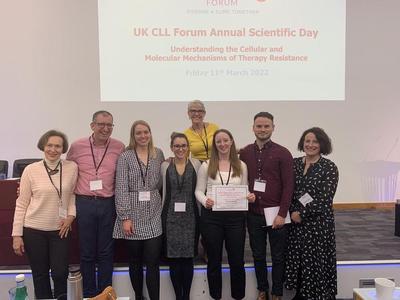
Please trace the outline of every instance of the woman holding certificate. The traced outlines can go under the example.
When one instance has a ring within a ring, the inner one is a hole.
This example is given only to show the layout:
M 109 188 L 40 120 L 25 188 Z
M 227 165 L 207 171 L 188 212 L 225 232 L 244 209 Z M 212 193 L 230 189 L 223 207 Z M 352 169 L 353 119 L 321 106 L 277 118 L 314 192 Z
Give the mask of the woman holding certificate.
M 305 152 L 305 156 L 294 159 L 295 187 L 292 204 L 290 210 L 292 222 L 289 232 L 288 255 L 286 263 L 286 272 L 287 276 L 286 285 L 287 289 L 295 289 L 297 293 L 293 299 L 319 299 L 324 300 L 335 299 L 337 292 L 335 229 L 333 207 L 333 200 L 338 182 L 338 169 L 333 162 L 321 156 L 330 154 L 332 150 L 330 138 L 321 128 L 315 127 L 307 130 L 303 133 L 298 144 L 298 149 Z
M 173 160 L 163 162 L 161 167 L 163 178 L 163 210 L 162 215 L 165 255 L 168 259 L 170 267 L 170 275 L 177 300 L 189 300 L 190 292 L 193 276 L 193 259 L 197 253 L 197 247 L 199 232 L 199 213 L 196 199 L 194 195 L 197 179 L 197 171 L 200 166 L 200 162 L 195 159 L 188 159 L 189 143 L 187 137 L 182 133 L 172 133 L 170 146 L 174 156 Z
M 150 127 L 147 122 L 140 120 L 134 122 L 131 128 L 130 141 L 126 151 L 121 154 L 118 160 L 116 174 L 116 182 L 115 201 L 117 216 L 114 229 L 113 237 L 119 239 L 125 239 L 129 257 L 129 273 L 136 300 L 143 299 L 143 265 L 146 265 L 146 284 L 150 299 L 159 300 L 159 287 L 160 283 L 159 262 L 162 244 L 162 224 L 161 219 L 162 203 L 159 191 L 161 187 L 161 164 L 164 160 L 164 156 L 161 150 L 154 147 Z
M 245 239 L 245 212 L 247 208 L 247 201 L 255 202 L 255 194 L 247 194 L 247 166 L 238 158 L 234 141 L 231 133 L 224 129 L 220 129 L 215 132 L 213 139 L 210 160 L 202 164 L 199 170 L 196 189 L 196 198 L 202 205 L 200 224 L 201 232 L 205 242 L 208 256 L 207 274 L 210 296 L 214 299 L 221 299 L 222 293 L 222 280 L 221 267 L 223 242 L 227 251 L 230 269 L 231 287 L 231 295 L 233 299 L 241 299 L 245 297 L 244 247 Z

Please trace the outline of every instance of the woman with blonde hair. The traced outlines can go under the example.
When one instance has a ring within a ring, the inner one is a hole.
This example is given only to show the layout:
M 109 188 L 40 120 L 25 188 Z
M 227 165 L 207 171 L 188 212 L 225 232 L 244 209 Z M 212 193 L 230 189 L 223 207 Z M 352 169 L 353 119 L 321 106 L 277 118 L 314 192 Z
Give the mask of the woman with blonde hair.
M 119 239 L 125 239 L 129 255 L 129 272 L 131 283 L 135 292 L 136 300 L 143 299 L 143 265 L 146 265 L 146 282 L 150 300 L 159 300 L 159 286 L 160 282 L 159 265 L 160 254 L 162 245 L 162 224 L 161 219 L 162 203 L 159 191 L 161 187 L 161 164 L 164 160 L 163 152 L 154 146 L 150 127 L 147 122 L 140 120 L 134 122 L 131 128 L 130 141 L 126 151 L 122 153 L 118 160 L 117 166 L 115 199 L 117 216 L 113 237 Z

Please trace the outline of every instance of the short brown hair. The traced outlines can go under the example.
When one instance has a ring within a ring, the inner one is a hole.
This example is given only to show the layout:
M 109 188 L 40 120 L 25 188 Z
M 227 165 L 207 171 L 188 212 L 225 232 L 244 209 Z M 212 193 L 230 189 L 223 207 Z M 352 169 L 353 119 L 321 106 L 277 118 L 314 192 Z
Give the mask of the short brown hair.
M 37 144 L 38 149 L 42 151 L 44 151 L 44 148 L 48 141 L 50 137 L 56 136 L 62 138 L 63 142 L 63 148 L 62 153 L 66 153 L 69 147 L 68 141 L 67 137 L 63 132 L 55 130 L 49 130 L 41 136 Z
M 271 120 L 273 124 L 274 120 L 274 118 L 272 114 L 268 112 L 261 112 L 257 113 L 254 117 L 253 120 L 254 122 L 257 118 L 261 117 L 262 118 L 267 118 Z
M 96 117 L 99 115 L 111 116 L 111 118 L 113 118 L 112 114 L 110 112 L 103 110 L 99 110 L 101 111 L 97 111 L 93 114 L 92 118 L 92 122 L 95 122 L 96 121 Z
M 324 155 L 329 155 L 332 151 L 332 145 L 331 140 L 329 137 L 322 128 L 317 127 L 313 127 L 304 131 L 299 141 L 298 146 L 298 150 L 300 151 L 304 151 L 304 144 L 305 136 L 309 133 L 313 133 L 315 136 L 320 146 L 320 153 Z
M 172 132 L 171 136 L 170 137 L 170 146 L 172 149 L 173 145 L 173 144 L 176 138 L 182 138 L 186 140 L 188 146 L 189 148 L 189 141 L 186 135 L 182 133 L 178 132 Z

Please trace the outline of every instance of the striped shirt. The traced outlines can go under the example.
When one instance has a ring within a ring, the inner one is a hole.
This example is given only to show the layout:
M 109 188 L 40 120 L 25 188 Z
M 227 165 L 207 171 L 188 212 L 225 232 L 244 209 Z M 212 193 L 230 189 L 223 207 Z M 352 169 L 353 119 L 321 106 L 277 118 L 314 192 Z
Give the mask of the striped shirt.
M 146 177 L 146 165 L 137 158 L 133 150 L 128 150 L 121 154 L 117 162 L 116 180 L 115 201 L 117 216 L 114 229 L 113 237 L 120 239 L 144 240 L 156 237 L 162 235 L 162 225 L 161 221 L 162 203 L 159 191 L 161 187 L 161 164 L 164 160 L 164 156 L 161 150 L 156 147 L 156 154 L 154 158 L 149 157 L 147 172 Z M 123 233 L 122 222 L 130 219 L 133 223 L 133 235 L 127 236 Z M 143 191 L 150 191 L 150 201 L 139 201 L 139 193 Z
M 54 231 L 60 229 L 60 223 L 59 210 L 60 200 L 57 192 L 50 180 L 42 160 L 31 164 L 26 167 L 22 175 L 20 185 L 20 194 L 16 202 L 16 206 L 13 225 L 12 236 L 22 236 L 23 227 L 31 228 L 46 231 Z M 67 210 L 67 215 L 76 215 L 74 190 L 78 172 L 77 165 L 71 161 L 62 161 L 62 207 Z M 51 176 L 54 184 L 58 189 L 60 182 L 60 172 Z

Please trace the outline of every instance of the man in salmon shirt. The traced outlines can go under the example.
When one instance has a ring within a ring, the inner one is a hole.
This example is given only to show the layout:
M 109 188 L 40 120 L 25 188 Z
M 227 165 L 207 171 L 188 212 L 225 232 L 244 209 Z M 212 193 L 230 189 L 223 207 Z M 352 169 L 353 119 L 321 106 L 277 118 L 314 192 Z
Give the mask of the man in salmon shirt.
M 76 195 L 76 206 L 80 248 L 80 265 L 83 278 L 83 287 L 84 297 L 92 297 L 97 295 L 106 287 L 112 284 L 114 245 L 112 235 L 116 215 L 114 197 L 116 163 L 119 156 L 125 148 L 123 143 L 111 137 L 114 125 L 111 113 L 104 111 L 98 111 L 93 114 L 91 125 L 92 133 L 89 137 L 81 138 L 72 144 L 67 156 L 67 160 L 71 160 L 78 164 L 79 173 L 75 191 Z M 98 272 L 96 281 L 96 264 Z

